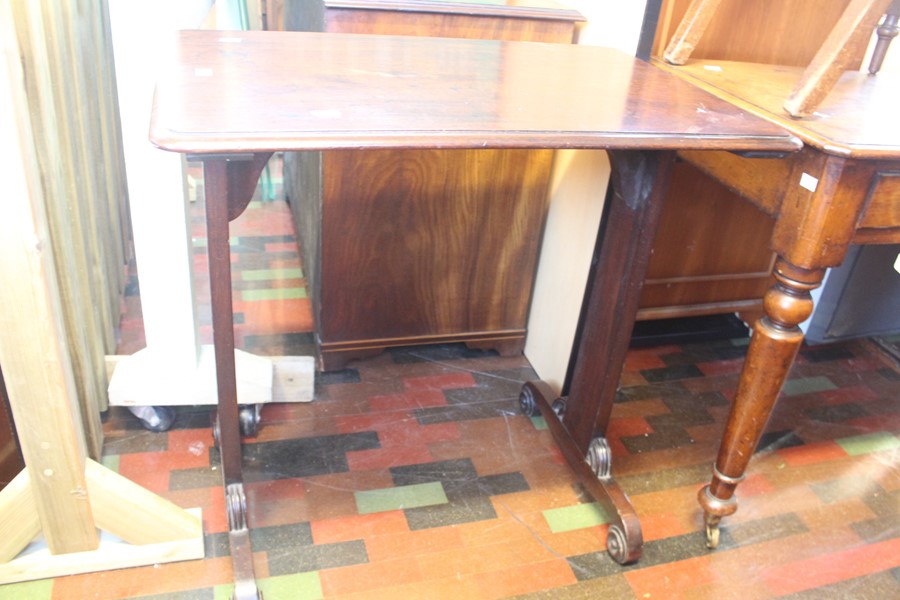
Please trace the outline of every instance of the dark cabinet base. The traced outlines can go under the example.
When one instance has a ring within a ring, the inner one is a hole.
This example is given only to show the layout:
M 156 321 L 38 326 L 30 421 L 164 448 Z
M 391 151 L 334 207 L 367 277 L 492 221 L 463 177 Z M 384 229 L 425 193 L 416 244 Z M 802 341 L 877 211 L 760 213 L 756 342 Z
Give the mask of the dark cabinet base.
M 494 350 L 501 356 L 517 356 L 523 352 L 525 341 L 525 330 L 506 334 L 499 332 L 486 333 L 481 336 L 475 333 L 469 332 L 456 336 L 429 336 L 413 338 L 402 338 L 379 340 L 362 340 L 357 342 L 335 343 L 319 343 L 319 358 L 320 368 L 324 371 L 334 371 L 343 369 L 352 361 L 377 355 L 391 348 L 422 345 L 461 342 L 468 348 L 474 350 Z

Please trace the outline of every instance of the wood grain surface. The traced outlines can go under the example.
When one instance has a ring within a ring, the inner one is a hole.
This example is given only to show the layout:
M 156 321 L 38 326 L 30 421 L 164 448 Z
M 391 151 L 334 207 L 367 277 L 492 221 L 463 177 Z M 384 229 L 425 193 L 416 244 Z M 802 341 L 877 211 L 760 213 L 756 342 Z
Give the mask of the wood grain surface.
M 219 152 L 386 147 L 471 148 L 482 147 L 779 150 L 796 150 L 800 143 L 778 127 L 746 113 L 665 72 L 614 50 L 597 47 L 515 42 L 315 33 L 181 31 L 172 68 L 157 86 L 150 139 L 161 148 L 181 152 Z
M 679 74 L 747 110 L 755 113 L 789 130 L 807 144 L 834 155 L 868 159 L 877 158 L 895 158 L 900 156 L 900 122 L 896 120 L 897 100 L 900 96 L 900 78 L 888 73 L 874 76 L 861 72 L 845 72 L 813 116 L 798 119 L 788 116 L 781 106 L 802 73 L 802 68 L 727 61 L 701 60 L 677 67 Z
M 321 272 L 333 274 L 321 280 L 323 304 L 319 335 L 328 342 L 478 332 L 495 332 L 513 324 L 521 337 L 526 322 L 530 291 L 547 193 L 547 167 L 552 157 L 551 151 L 497 150 L 466 152 L 457 150 L 421 151 L 409 150 L 389 153 L 346 151 L 327 153 L 325 158 L 334 172 L 347 172 L 352 167 L 353 177 L 331 177 L 324 192 L 323 218 Z M 524 176 L 518 180 L 492 178 L 490 174 L 512 169 Z

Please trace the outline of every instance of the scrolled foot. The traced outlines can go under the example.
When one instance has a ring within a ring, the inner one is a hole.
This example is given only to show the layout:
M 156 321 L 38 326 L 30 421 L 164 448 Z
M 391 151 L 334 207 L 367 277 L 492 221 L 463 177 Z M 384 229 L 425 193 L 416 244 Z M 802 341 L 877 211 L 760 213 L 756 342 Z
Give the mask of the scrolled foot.
M 588 449 L 586 460 L 592 471 L 601 479 L 605 479 L 611 477 L 611 463 L 612 461 L 611 450 L 607 440 L 603 437 L 596 437 L 591 442 Z
M 234 483 L 226 486 L 225 494 L 226 504 L 226 511 L 229 527 L 229 531 L 238 531 L 247 529 L 247 522 L 246 518 L 247 512 L 247 504 L 245 492 L 241 483 Z
M 611 525 L 608 530 L 607 547 L 608 552 L 615 561 L 620 564 L 624 564 L 626 558 L 627 548 L 627 543 L 624 531 L 616 525 Z

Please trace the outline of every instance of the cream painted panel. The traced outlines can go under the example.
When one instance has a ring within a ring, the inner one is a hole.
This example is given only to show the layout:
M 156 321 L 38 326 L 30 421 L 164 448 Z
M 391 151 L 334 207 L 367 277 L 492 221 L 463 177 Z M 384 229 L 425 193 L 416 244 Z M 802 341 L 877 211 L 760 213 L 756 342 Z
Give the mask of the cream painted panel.
M 609 175 L 609 163 L 604 151 L 571 150 L 558 152 L 554 168 L 550 204 L 529 318 L 525 355 L 539 376 L 559 392 L 565 379 L 589 268 L 599 226 Z M 598 2 L 594 0 L 567 0 L 566 5 L 581 12 L 587 21 L 578 31 L 578 44 L 607 46 L 617 48 L 631 55 L 635 54 L 646 2 Z

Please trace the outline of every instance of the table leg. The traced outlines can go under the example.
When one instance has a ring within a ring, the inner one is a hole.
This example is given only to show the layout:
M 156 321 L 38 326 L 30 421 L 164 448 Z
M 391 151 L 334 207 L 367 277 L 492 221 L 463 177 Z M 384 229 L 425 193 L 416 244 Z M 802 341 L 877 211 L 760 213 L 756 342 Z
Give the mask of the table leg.
M 235 581 L 234 598 L 238 600 L 251 600 L 259 597 L 254 575 L 252 554 L 246 517 L 246 499 L 242 482 L 240 429 L 235 366 L 229 222 L 241 214 L 251 198 L 259 175 L 270 154 L 235 157 L 203 157 L 212 319 L 218 398 L 218 408 L 215 429 L 221 457 L 225 492 L 225 503 L 229 526 L 229 541 Z
M 798 325 L 812 315 L 813 303 L 810 292 L 821 284 L 825 271 L 798 269 L 780 257 L 774 268 L 775 284 L 767 293 L 764 299 L 765 316 L 756 322 L 737 390 L 713 472 L 712 482 L 700 490 L 698 498 L 704 511 L 708 546 L 714 549 L 718 544 L 720 519 L 737 511 L 737 502 L 734 493 L 758 444 L 804 336 Z
M 820 285 L 827 268 L 838 266 L 843 262 L 869 195 L 875 170 L 870 164 L 824 153 L 808 146 L 790 158 L 791 170 L 781 187 L 783 195 L 773 231 L 772 247 L 777 256 L 773 272 L 775 283 L 764 297 L 764 316 L 756 322 L 713 472 L 711 483 L 700 490 L 698 499 L 705 512 L 708 545 L 713 548 L 718 542 L 720 520 L 737 510 L 735 491 L 759 442 L 803 339 L 799 325 L 812 314 L 813 304 L 810 292 Z
M 614 402 L 637 311 L 641 291 L 674 158 L 674 153 L 657 151 L 610 151 L 613 192 L 603 226 L 599 248 L 587 294 L 586 314 L 580 330 L 575 362 L 567 397 L 558 399 L 544 382 L 530 382 L 524 387 L 520 401 L 523 411 L 532 412 L 539 410 L 547 419 L 550 430 L 570 465 L 581 478 L 586 488 L 604 508 L 611 521 L 607 545 L 611 556 L 618 562 L 624 564 L 638 559 L 641 553 L 642 535 L 639 522 L 627 496 L 612 478 L 609 448 L 604 437 Z

